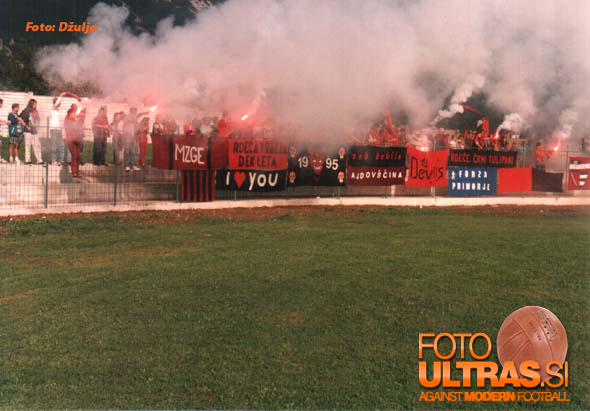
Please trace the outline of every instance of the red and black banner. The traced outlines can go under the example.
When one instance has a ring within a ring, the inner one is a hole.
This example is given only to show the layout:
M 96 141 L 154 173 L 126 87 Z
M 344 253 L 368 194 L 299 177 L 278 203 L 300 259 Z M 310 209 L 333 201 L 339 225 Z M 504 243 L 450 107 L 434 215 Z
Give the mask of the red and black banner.
M 185 170 L 181 172 L 180 202 L 209 202 L 215 200 L 215 171 Z
M 287 151 L 287 146 L 285 143 L 271 139 L 265 139 L 261 140 L 255 139 L 228 139 L 228 170 L 285 170 L 288 168 Z
M 350 185 L 375 186 L 404 185 L 405 175 L 405 167 L 347 167 L 347 183 Z
M 549 192 L 563 192 L 562 183 L 563 177 L 563 173 L 550 173 L 534 168 L 532 170 L 532 191 Z
M 349 151 L 348 164 L 346 172 L 347 178 L 347 184 L 352 185 L 375 186 L 403 185 L 405 181 L 406 147 L 385 147 L 363 146 L 352 146 Z
M 254 192 L 268 192 L 281 191 L 285 189 L 286 182 L 287 170 L 273 171 L 253 170 L 221 170 L 217 172 L 216 185 L 217 189 L 224 190 L 230 190 Z
M 406 161 L 406 147 L 388 147 L 360 146 L 356 145 L 349 148 L 348 162 L 350 166 L 357 167 L 405 167 Z
M 498 188 L 497 190 L 498 194 L 532 192 L 532 173 L 531 168 L 506 168 L 504 169 L 498 169 Z
M 328 155 L 321 149 L 314 147 L 310 147 L 299 149 L 293 144 L 289 146 L 287 186 L 301 186 L 305 185 L 324 186 L 345 186 L 346 176 L 346 151 L 345 147 L 339 147 L 336 153 L 332 153 Z
M 210 165 L 210 151 L 208 138 L 191 136 L 158 136 L 156 135 L 152 137 L 152 163 L 153 167 L 164 169 L 189 170 L 208 170 Z
M 152 135 L 152 166 L 156 168 L 165 169 L 173 169 L 174 164 L 172 159 L 170 155 L 173 151 L 173 136 L 157 135 Z
M 568 190 L 590 190 L 590 157 L 570 157 L 569 162 Z
M 447 186 L 447 162 L 449 151 L 447 150 L 429 152 L 425 152 L 412 148 L 407 148 L 408 160 L 409 164 L 408 175 L 406 186 L 423 188 L 436 187 L 442 187 Z
M 515 151 L 502 152 L 492 151 L 483 151 L 475 149 L 452 149 L 449 153 L 448 166 L 471 167 L 483 167 L 506 168 L 513 168 L 517 166 L 517 152 Z
M 185 136 L 178 136 L 173 139 L 173 150 L 172 154 L 173 168 L 177 170 L 207 170 L 209 167 L 209 139 L 205 137 Z

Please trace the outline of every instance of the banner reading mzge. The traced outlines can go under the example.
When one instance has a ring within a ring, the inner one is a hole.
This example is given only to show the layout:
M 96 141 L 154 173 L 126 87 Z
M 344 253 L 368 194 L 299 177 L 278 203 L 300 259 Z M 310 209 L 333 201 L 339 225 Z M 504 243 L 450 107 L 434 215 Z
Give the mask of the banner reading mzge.
M 409 170 L 408 179 L 406 183 L 407 186 L 424 188 L 435 187 L 442 187 L 447 186 L 447 168 L 448 150 L 429 152 L 424 152 L 410 147 L 408 148 Z
M 347 171 L 347 184 L 352 185 L 380 186 L 395 185 L 403 185 L 405 181 L 405 173 L 406 151 L 406 147 L 384 147 L 362 146 L 352 146 L 349 151 Z
M 259 140 L 257 139 L 228 139 L 228 170 L 285 170 L 288 168 L 287 154 L 287 145 L 282 142 L 270 139 Z

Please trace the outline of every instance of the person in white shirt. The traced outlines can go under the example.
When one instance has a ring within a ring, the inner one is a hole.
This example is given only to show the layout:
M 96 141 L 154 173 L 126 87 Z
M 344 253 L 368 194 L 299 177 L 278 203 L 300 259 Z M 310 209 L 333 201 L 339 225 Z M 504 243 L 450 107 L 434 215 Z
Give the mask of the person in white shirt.
M 39 138 L 38 132 L 39 126 L 39 115 L 37 109 L 37 101 L 31 98 L 25 108 L 21 113 L 20 116 L 26 124 L 24 135 L 25 145 L 25 163 L 31 163 L 32 159 L 31 154 L 34 153 L 36 159 L 36 163 L 41 164 L 42 162 L 41 144 Z
M 71 154 L 67 148 L 66 148 L 63 136 L 63 130 L 60 118 L 59 110 L 61 103 L 61 98 L 66 95 L 69 95 L 75 98 L 79 99 L 79 97 L 73 94 L 64 91 L 60 96 L 53 99 L 53 105 L 49 117 L 49 128 L 51 144 L 51 163 L 57 162 L 59 164 L 64 162 L 69 163 L 71 162 Z

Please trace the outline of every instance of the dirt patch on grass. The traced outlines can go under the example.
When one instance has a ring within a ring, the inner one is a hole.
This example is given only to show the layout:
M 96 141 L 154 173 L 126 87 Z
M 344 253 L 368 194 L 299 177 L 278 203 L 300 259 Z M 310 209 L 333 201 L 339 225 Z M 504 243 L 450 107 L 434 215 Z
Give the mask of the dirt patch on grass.
M 239 208 L 207 210 L 146 211 L 117 212 L 103 213 L 87 213 L 53 214 L 29 216 L 0 217 L 0 234 L 2 234 L 8 222 L 35 219 L 62 220 L 81 218 L 94 218 L 113 217 L 133 223 L 150 224 L 173 223 L 183 223 L 197 218 L 253 221 L 289 217 L 326 214 L 336 216 L 354 216 L 369 212 L 392 209 L 410 213 L 415 212 L 422 212 L 427 213 L 431 211 L 453 214 L 494 215 L 512 216 L 533 215 L 584 215 L 590 217 L 590 206 L 530 206 L 497 205 L 493 206 L 465 207 L 450 207 L 446 208 L 434 207 L 397 207 L 375 206 L 304 206 Z

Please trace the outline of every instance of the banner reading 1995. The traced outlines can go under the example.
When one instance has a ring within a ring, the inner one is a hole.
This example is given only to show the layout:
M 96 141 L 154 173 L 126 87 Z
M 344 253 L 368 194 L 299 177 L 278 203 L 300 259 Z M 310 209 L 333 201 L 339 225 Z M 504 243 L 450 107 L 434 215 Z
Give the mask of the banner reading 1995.
M 337 151 L 329 155 L 323 150 L 319 148 L 311 146 L 303 148 L 298 148 L 295 144 L 289 145 L 289 152 L 288 165 L 289 163 L 287 186 L 294 186 L 312 185 L 317 186 L 344 186 L 346 175 L 346 150 L 344 146 L 339 147 Z

